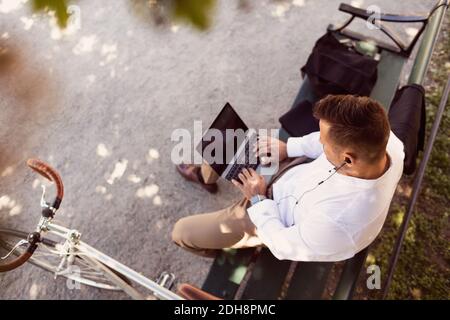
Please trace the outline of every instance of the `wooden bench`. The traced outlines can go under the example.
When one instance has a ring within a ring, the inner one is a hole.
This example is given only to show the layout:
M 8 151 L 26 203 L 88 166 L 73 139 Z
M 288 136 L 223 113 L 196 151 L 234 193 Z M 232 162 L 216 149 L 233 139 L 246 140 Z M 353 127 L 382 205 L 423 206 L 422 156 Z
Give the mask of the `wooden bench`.
M 335 264 L 331 262 L 296 262 L 276 259 L 267 248 L 238 249 L 222 250 L 213 263 L 202 287 L 203 290 L 223 299 L 319 299 L 323 298 L 329 276 Z M 427 16 L 407 16 L 387 14 L 381 14 L 380 20 L 401 23 L 415 23 L 419 22 L 423 24 L 417 35 L 407 47 L 383 25 L 382 31 L 392 39 L 396 46 L 376 42 L 380 52 L 377 82 L 370 97 L 380 101 L 388 110 L 399 84 L 399 79 L 404 65 L 412 51 L 422 32 L 426 31 L 421 43 L 421 47 L 428 46 L 430 41 L 436 41 L 439 29 L 435 25 L 441 22 L 443 14 L 447 8 L 449 2 L 441 0 Z M 337 284 L 330 296 L 334 299 L 351 299 L 369 250 L 367 247 L 352 258 L 340 263 L 341 272 L 338 276 Z M 366 41 L 368 38 L 345 29 L 355 18 L 368 19 L 366 10 L 359 9 L 342 3 L 338 10 L 351 14 L 351 18 L 340 27 L 336 28 L 329 26 L 328 30 L 332 31 L 337 38 L 345 37 L 358 41 Z M 294 101 L 293 106 L 298 102 L 306 99 L 314 103 L 317 99 L 311 89 L 309 81 L 305 78 Z M 431 55 L 425 58 L 419 54 L 414 61 L 413 72 L 427 68 Z M 280 128 L 280 138 L 286 140 L 289 136 L 284 130 Z

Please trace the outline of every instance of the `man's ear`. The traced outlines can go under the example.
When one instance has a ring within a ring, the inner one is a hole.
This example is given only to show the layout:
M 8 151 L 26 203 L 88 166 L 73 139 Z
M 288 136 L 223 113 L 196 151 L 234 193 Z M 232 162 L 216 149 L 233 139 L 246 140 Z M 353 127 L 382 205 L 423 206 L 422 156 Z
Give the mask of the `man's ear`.
M 352 152 L 344 152 L 343 155 L 343 164 L 345 161 L 346 166 L 350 166 L 354 165 L 357 160 L 355 156 Z

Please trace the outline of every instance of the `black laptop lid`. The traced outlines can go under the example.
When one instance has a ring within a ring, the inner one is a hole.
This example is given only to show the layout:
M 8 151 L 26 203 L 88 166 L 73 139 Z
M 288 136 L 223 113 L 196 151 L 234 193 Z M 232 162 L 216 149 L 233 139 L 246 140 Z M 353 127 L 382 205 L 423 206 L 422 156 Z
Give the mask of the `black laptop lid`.
M 234 132 L 247 132 L 248 128 L 246 125 L 229 103 L 225 105 L 210 127 L 203 136 L 199 146 L 201 146 L 201 153 L 206 162 L 211 166 L 218 175 L 220 175 L 226 170 L 227 166 L 231 161 L 238 148 L 243 141 L 244 136 L 234 137 L 230 135 L 230 129 Z M 213 162 L 207 155 L 203 155 L 205 151 L 210 155 L 212 145 L 209 150 L 205 150 L 215 140 L 213 135 L 209 135 L 208 131 L 212 129 L 220 130 L 223 144 L 222 147 L 223 152 L 217 154 L 217 158 L 215 152 L 212 152 L 211 156 L 221 160 Z M 234 152 L 226 152 L 226 150 L 232 151 Z M 228 128 L 228 134 L 226 133 Z

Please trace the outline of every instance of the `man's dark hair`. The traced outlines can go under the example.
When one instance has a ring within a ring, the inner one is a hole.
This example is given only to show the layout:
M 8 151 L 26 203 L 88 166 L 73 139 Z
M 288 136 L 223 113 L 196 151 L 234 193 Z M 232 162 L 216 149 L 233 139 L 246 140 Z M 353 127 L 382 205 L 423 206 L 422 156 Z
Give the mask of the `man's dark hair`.
M 316 118 L 324 120 L 330 124 L 329 137 L 337 145 L 341 147 L 350 147 L 357 151 L 357 155 L 367 162 L 374 162 L 380 159 L 385 155 L 386 147 L 389 138 L 390 130 L 389 122 L 385 111 L 381 105 L 376 101 L 368 97 L 359 97 L 351 95 L 329 95 L 316 103 L 312 112 Z

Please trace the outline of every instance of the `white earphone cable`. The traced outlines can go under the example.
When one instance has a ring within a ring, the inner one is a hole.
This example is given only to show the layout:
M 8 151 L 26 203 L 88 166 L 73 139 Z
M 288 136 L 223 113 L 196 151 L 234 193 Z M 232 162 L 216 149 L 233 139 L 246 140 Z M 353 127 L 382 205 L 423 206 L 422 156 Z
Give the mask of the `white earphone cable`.
M 276 202 L 277 206 L 279 206 L 282 200 L 293 197 L 296 201 L 292 209 L 291 215 L 292 215 L 295 208 L 300 202 L 303 197 L 308 193 L 313 191 L 319 187 L 322 184 L 328 180 L 332 177 L 343 167 L 347 164 L 347 161 L 346 161 L 338 167 L 334 168 L 335 171 L 325 179 L 321 181 L 316 185 L 312 188 L 303 192 L 299 198 L 295 197 L 293 194 L 283 197 Z M 332 169 L 328 171 L 331 172 L 333 169 Z

